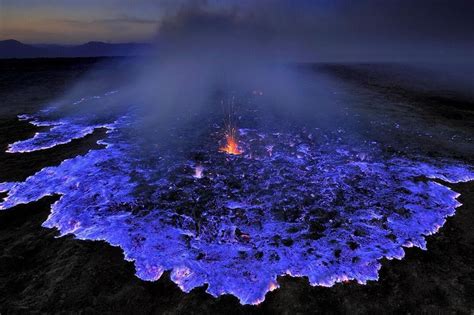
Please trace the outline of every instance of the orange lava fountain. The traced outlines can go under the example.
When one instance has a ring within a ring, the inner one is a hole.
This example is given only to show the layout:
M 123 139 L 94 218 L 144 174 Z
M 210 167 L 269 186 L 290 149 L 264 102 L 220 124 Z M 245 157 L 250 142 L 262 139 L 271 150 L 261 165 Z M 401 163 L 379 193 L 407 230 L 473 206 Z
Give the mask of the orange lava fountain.
M 239 155 L 244 152 L 239 148 L 237 137 L 237 129 L 235 128 L 234 115 L 235 117 L 234 106 L 235 99 L 233 96 L 227 103 L 222 99 L 221 103 L 224 109 L 228 111 L 224 120 L 224 124 L 226 127 L 225 137 L 226 139 L 226 145 L 219 148 L 219 151 L 232 155 Z
M 235 135 L 236 133 L 235 128 L 229 128 L 229 130 L 226 134 L 226 144 L 225 146 L 220 148 L 219 151 L 222 152 L 233 155 L 239 155 L 243 152 L 239 149 L 238 142 Z

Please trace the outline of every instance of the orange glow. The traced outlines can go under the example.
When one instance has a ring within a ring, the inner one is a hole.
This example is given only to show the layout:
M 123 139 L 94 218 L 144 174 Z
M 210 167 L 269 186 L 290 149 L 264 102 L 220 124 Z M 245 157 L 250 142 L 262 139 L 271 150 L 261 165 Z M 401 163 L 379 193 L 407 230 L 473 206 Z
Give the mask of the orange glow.
M 234 121 L 235 112 L 234 111 L 234 104 L 235 100 L 233 96 L 226 107 L 223 99 L 221 102 L 225 110 L 227 110 L 226 116 L 224 122 L 226 132 L 225 133 L 226 144 L 222 148 L 221 146 L 218 151 L 233 155 L 239 155 L 244 152 L 239 147 L 237 136 L 237 132 L 236 125 Z
M 228 154 L 234 155 L 238 155 L 242 154 L 242 152 L 239 148 L 238 143 L 235 136 L 235 129 L 231 129 L 230 132 L 226 132 L 226 144 L 225 146 L 220 148 L 219 152 L 224 152 Z
M 279 286 L 277 282 L 275 281 L 276 282 L 272 282 L 274 281 L 270 282 L 268 290 L 269 292 L 273 291 L 278 288 L 279 288 Z

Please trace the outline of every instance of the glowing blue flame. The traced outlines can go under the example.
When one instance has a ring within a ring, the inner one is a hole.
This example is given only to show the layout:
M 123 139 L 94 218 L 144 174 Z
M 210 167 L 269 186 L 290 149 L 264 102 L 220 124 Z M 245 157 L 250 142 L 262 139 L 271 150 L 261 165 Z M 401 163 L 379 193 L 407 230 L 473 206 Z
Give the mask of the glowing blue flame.
M 210 160 L 205 166 L 206 172 L 196 180 L 193 161 L 181 161 L 172 156 L 156 157 L 163 153 L 140 155 L 140 139 L 127 140 L 121 133 L 131 118 L 123 117 L 111 124 L 87 124 L 73 120 L 45 121 L 38 118 L 22 117 L 42 126 L 53 126 L 50 130 L 36 135 L 31 139 L 17 142 L 10 146 L 9 152 L 29 152 L 49 148 L 84 136 L 101 127 L 109 129 L 107 139 L 101 142 L 106 147 L 65 161 L 56 167 L 47 167 L 20 183 L 0 183 L 0 190 L 9 194 L 0 205 L 0 209 L 8 209 L 20 204 L 30 203 L 49 195 L 60 194 L 61 198 L 52 205 L 51 214 L 42 226 L 59 229 L 61 235 L 72 234 L 83 240 L 103 240 L 124 250 L 126 259 L 135 263 L 137 277 L 151 281 L 159 279 L 165 270 L 171 270 L 171 279 L 185 292 L 208 283 L 207 292 L 213 295 L 234 294 L 244 305 L 262 302 L 266 293 L 278 287 L 276 280 L 278 275 L 307 276 L 312 285 L 330 286 L 338 282 L 352 279 L 362 283 L 377 279 L 381 258 L 400 259 L 404 256 L 403 247 L 415 246 L 426 249 L 425 236 L 436 232 L 460 204 L 456 200 L 458 194 L 442 184 L 426 178 L 455 182 L 473 180 L 474 174 L 469 167 L 450 161 L 420 161 L 393 156 L 385 159 L 376 143 L 352 148 L 321 134 L 325 141 L 317 142 L 313 138 L 281 133 L 268 133 L 247 129 L 239 137 L 242 143 L 251 143 L 262 149 L 260 153 L 246 147 L 246 154 L 229 160 L 212 147 L 204 147 Z

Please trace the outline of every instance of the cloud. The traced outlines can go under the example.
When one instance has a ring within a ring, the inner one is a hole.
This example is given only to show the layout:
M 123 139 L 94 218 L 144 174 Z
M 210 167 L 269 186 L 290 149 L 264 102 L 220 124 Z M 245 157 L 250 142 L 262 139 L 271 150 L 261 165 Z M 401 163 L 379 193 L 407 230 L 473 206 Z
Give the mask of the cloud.
M 145 41 L 153 38 L 157 28 L 186 27 L 185 23 L 200 28 L 199 23 L 207 23 L 208 28 L 218 28 L 242 21 L 247 22 L 247 27 L 241 26 L 239 32 L 243 31 L 268 38 L 275 42 L 279 40 L 286 43 L 279 48 L 281 54 L 290 52 L 303 61 L 332 60 L 359 60 L 377 58 L 381 60 L 400 60 L 414 58 L 439 58 L 441 50 L 454 58 L 456 54 L 466 55 L 474 49 L 474 18 L 474 2 L 469 0 L 454 0 L 447 2 L 443 0 L 361 0 L 357 1 L 343 0 L 193 0 L 159 1 L 145 0 L 89 1 L 49 0 L 27 5 L 25 1 L 6 0 L 5 4 L 0 11 L 0 25 L 3 36 L 14 37 L 17 33 L 4 30 L 22 30 L 20 39 L 38 42 L 55 40 L 61 42 L 77 42 L 93 40 L 115 41 Z M 40 34 L 52 34 L 46 36 L 42 39 Z M 31 36 L 25 34 L 31 29 Z
M 157 19 L 149 19 L 130 16 L 123 15 L 118 17 L 113 18 L 95 19 L 86 20 L 84 19 L 49 19 L 50 21 L 59 23 L 68 24 L 73 26 L 96 25 L 103 25 L 101 26 L 124 24 L 136 24 L 140 25 L 142 24 L 147 25 L 151 24 L 152 25 L 157 25 L 160 21 Z

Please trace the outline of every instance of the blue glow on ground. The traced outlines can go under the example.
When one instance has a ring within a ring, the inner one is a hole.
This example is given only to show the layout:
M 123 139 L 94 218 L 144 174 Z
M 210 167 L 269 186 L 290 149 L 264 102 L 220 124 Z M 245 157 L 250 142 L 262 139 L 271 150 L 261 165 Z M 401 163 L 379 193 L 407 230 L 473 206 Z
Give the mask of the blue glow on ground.
M 108 128 L 107 139 L 100 141 L 106 147 L 64 161 L 58 166 L 45 168 L 20 183 L 0 183 L 0 191 L 9 193 L 0 205 L 0 210 L 36 201 L 45 196 L 58 194 L 62 197 L 52 205 L 51 214 L 42 226 L 59 229 L 61 235 L 72 234 L 81 240 L 103 240 L 122 249 L 127 260 L 135 263 L 137 277 L 151 281 L 159 279 L 165 270 L 171 270 L 171 279 L 185 292 L 208 283 L 207 292 L 213 295 L 232 294 L 244 304 L 257 304 L 263 301 L 266 293 L 278 287 L 277 275 L 307 276 L 312 285 L 330 286 L 344 280 L 355 280 L 361 283 L 377 279 L 381 258 L 400 259 L 404 256 L 403 247 L 416 246 L 426 250 L 425 236 L 437 232 L 460 204 L 456 199 L 458 194 L 435 179 L 453 183 L 474 179 L 472 168 L 455 161 L 433 160 L 383 155 L 379 144 L 370 142 L 350 145 L 341 141 L 340 130 L 332 134 L 302 132 L 288 133 L 266 133 L 260 130 L 246 129 L 240 131 L 240 140 L 245 153 L 238 156 L 229 156 L 218 152 L 218 144 L 212 141 L 203 143 L 197 150 L 207 155 L 202 161 L 176 157 L 157 148 L 153 153 L 142 154 L 140 139 L 124 137 L 124 131 L 133 119 L 126 115 L 113 123 L 90 124 L 72 119 L 46 120 L 38 117 L 22 116 L 37 125 L 53 127 L 27 140 L 16 142 L 9 147 L 8 152 L 30 152 L 50 148 L 90 134 L 95 128 Z M 195 167 L 202 168 L 202 179 L 195 176 Z

